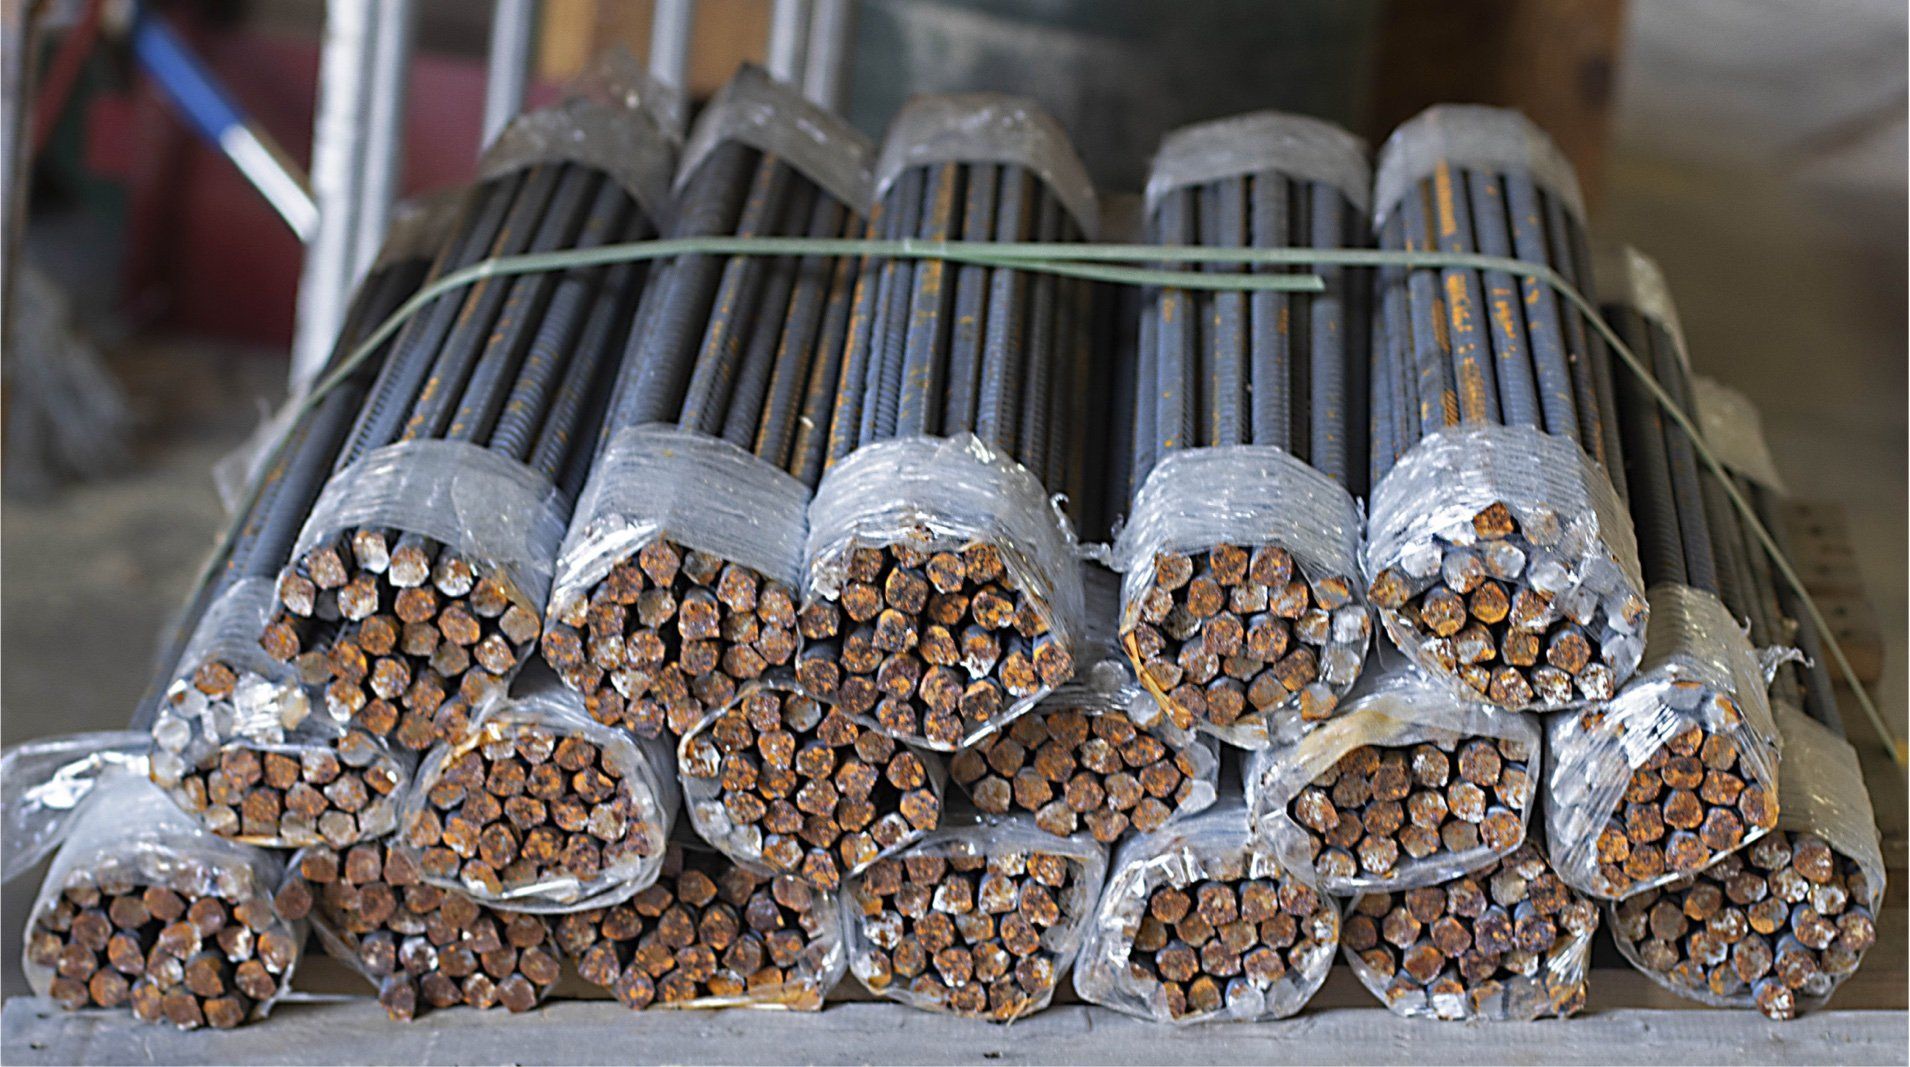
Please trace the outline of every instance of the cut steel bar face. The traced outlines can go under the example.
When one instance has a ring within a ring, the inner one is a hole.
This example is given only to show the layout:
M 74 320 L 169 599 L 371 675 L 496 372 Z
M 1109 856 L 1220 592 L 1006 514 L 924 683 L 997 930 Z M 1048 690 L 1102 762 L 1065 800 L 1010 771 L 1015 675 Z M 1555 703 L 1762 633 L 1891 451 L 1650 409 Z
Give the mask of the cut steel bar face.
M 1340 943 L 1363 983 L 1398 1013 L 1446 1018 L 1531 1019 L 1546 1015 L 1569 1016 L 1584 1007 L 1590 940 L 1600 921 L 1596 903 L 1568 887 L 1549 867 L 1537 845 L 1528 844 L 1500 861 L 1438 885 L 1395 893 L 1364 894 L 1355 900 L 1344 922 Z
M 141 1022 L 164 1022 L 183 1029 L 229 1029 L 261 1014 L 258 1007 L 278 998 L 297 961 L 301 947 L 287 924 L 276 919 L 269 900 L 233 880 L 211 893 L 183 864 L 176 879 L 156 880 L 114 870 L 80 871 L 27 923 L 27 964 L 52 970 L 49 997 L 65 1010 L 128 1007 Z
M 1179 811 L 1198 809 L 1211 801 L 1216 768 L 1213 752 L 1183 734 L 1177 743 L 1170 734 L 1141 728 L 1125 710 L 1097 706 L 1091 700 L 1078 705 L 1058 694 L 998 732 L 957 752 L 950 762 L 950 775 L 979 810 L 995 816 L 1025 810 L 1040 829 L 1061 838 L 1085 830 L 1099 843 L 1111 844 L 1131 829 L 1145 833 L 1158 829 Z
M 1537 754 L 1526 742 L 1510 738 L 1473 737 L 1452 746 L 1421 744 L 1410 746 L 1363 745 L 1350 751 L 1288 803 L 1288 815 L 1306 831 L 1316 871 L 1326 878 L 1349 879 L 1359 875 L 1381 878 L 1392 876 L 1403 862 L 1437 861 L 1440 856 L 1470 852 L 1483 846 L 1498 854 L 1510 853 L 1524 838 L 1533 788 L 1531 761 Z
M 1080 927 L 1092 909 L 1098 880 L 1076 855 L 977 841 L 916 848 L 901 856 L 882 859 L 847 884 L 844 911 L 856 932 L 850 967 L 868 990 L 920 1009 L 1008 1023 L 1048 1004 L 1068 965 Z
M 1692 877 L 1641 893 L 1610 906 L 1614 936 L 1632 962 L 1670 987 L 1713 1002 L 1750 1003 L 1771 1019 L 1793 1019 L 1803 1001 L 1826 997 L 1837 982 L 1854 971 L 1878 936 L 1873 906 L 1881 890 L 1858 865 L 1815 834 L 1776 831 Z
M 428 1010 L 465 1004 L 480 1010 L 502 1005 L 515 1014 L 532 1009 L 545 998 L 560 976 L 562 959 L 547 921 L 542 916 L 489 908 L 459 893 L 424 882 L 415 856 L 384 843 L 362 843 L 343 851 L 322 847 L 304 849 L 293 857 L 273 902 L 279 915 L 290 923 L 312 918 L 328 951 L 378 986 L 378 998 L 392 1020 L 409 1022 Z
M 938 758 L 912 749 L 791 687 L 752 686 L 734 704 L 687 735 L 681 745 L 678 771 L 697 832 L 737 860 L 798 877 L 821 890 L 834 891 L 844 878 L 938 826 L 942 809 Z
M 659 880 L 620 906 L 569 913 L 556 922 L 556 937 L 586 981 L 609 991 L 627 1008 L 692 1008 L 743 1005 L 817 1011 L 844 969 L 841 930 L 835 897 L 791 875 L 768 875 L 704 849 L 671 844 Z

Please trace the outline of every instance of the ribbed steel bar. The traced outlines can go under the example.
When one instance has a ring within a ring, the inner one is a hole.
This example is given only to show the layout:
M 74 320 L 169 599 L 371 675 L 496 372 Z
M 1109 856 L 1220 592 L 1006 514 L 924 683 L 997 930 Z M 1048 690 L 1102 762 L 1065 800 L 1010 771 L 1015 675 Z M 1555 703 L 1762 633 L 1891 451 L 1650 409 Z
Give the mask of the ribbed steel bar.
M 1664 583 L 1690 584 L 1685 562 L 1685 545 L 1667 451 L 1666 425 L 1655 401 L 1630 374 L 1618 379 L 1619 422 L 1622 429 L 1623 461 L 1632 490 L 1631 508 L 1644 578 L 1648 587 Z M 1641 315 L 1627 307 L 1608 308 L 1607 317 L 1626 344 L 1645 359 L 1650 356 L 1651 334 Z

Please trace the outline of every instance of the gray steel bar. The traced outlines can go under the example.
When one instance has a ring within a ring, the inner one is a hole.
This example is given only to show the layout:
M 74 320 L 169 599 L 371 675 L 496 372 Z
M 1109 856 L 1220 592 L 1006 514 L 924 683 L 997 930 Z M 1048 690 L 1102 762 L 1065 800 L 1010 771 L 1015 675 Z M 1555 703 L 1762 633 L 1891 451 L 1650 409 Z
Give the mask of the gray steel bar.
M 854 6 L 851 0 L 813 0 L 813 4 L 802 83 L 804 96 L 830 110 L 840 110 L 848 71 L 854 22 Z
M 354 272 L 358 210 L 365 163 L 367 99 L 376 6 L 374 0 L 333 0 L 327 5 L 313 146 L 312 187 L 320 218 L 308 249 L 300 283 L 290 379 L 294 393 L 309 384 L 329 356 L 348 304 Z
M 802 83 L 805 67 L 805 54 L 808 42 L 810 11 L 810 0 L 773 0 L 766 52 L 766 67 L 771 76 L 786 83 L 797 84 Z
M 365 116 L 363 171 L 359 191 L 353 241 L 352 278 L 362 277 L 374 262 L 388 226 L 391 208 L 401 183 L 403 169 L 408 78 L 415 10 L 413 0 L 384 0 L 375 7 L 370 63 L 369 98 Z
M 496 0 L 493 12 L 486 80 L 480 152 L 487 148 L 503 129 L 523 108 L 532 52 L 536 37 L 536 0 Z

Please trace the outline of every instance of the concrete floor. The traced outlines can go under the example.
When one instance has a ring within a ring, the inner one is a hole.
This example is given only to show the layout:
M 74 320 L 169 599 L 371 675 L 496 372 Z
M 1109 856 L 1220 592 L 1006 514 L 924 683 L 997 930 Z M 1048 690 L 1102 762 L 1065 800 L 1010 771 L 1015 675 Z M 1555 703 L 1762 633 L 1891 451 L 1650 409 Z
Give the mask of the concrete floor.
M 1779 17 L 1746 31 L 1728 3 L 1639 4 L 1621 80 L 1618 137 L 1596 219 L 1600 235 L 1637 244 L 1658 258 L 1669 275 L 1698 369 L 1740 387 L 1760 405 L 1781 469 L 1798 496 L 1843 504 L 1891 657 L 1878 696 L 1900 737 L 1906 733 L 1906 420 L 1903 10 L 1862 0 L 1843 0 L 1836 18 Z M 6 652 L 0 686 L 0 740 L 9 745 L 57 732 L 123 727 L 148 680 L 157 636 L 183 597 L 221 516 L 207 467 L 248 434 L 258 417 L 250 399 L 273 395 L 281 363 L 264 355 L 187 343 L 135 345 L 114 363 L 145 418 L 137 464 L 123 475 L 39 502 L 7 501 L 0 515 L 0 620 Z M 38 879 L 30 876 L 7 886 L 0 908 L 0 949 L 6 994 L 20 990 L 19 929 Z M 1755 59 L 1782 55 L 1788 81 Z

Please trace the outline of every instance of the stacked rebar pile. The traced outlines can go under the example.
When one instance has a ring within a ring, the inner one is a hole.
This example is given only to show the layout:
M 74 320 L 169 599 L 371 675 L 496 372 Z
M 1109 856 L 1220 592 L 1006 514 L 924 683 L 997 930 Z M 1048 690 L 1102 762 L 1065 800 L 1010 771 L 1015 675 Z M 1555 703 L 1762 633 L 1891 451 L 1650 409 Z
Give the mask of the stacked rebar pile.
M 459 893 L 426 883 L 416 857 L 384 843 L 361 843 L 341 853 L 326 846 L 310 847 L 293 856 L 273 902 L 279 916 L 294 923 L 311 916 L 329 952 L 361 972 L 378 987 L 378 999 L 393 1020 L 410 1021 L 423 1008 L 446 1008 L 462 1003 L 482 1010 L 501 1004 L 514 1013 L 528 1010 L 540 1002 L 561 975 L 561 964 L 547 920 L 535 915 L 490 909 Z
M 1629 372 L 1618 377 L 1618 419 L 1643 570 L 1650 587 L 1655 628 L 1647 661 L 1614 701 L 1560 717 L 1551 724 L 1553 761 L 1547 777 L 1551 854 L 1568 882 L 1602 897 L 1620 898 L 1700 869 L 1769 831 L 1778 821 L 1777 742 L 1762 671 L 1737 619 L 1760 617 L 1765 599 L 1751 587 L 1750 558 L 1734 517 L 1719 500 L 1708 510 L 1706 497 L 1723 489 L 1700 471 L 1692 440 L 1667 415 L 1639 377 Z M 1668 294 L 1650 262 L 1632 251 L 1612 280 L 1627 283 L 1606 316 L 1679 407 L 1693 417 L 1688 372 Z M 1657 738 L 1657 745 L 1642 745 L 1635 737 Z
M 1319 295 L 1158 290 L 1145 303 L 1133 407 L 1115 417 L 1130 419 L 1132 515 L 1117 552 L 1126 572 L 1120 639 L 1143 683 L 1183 729 L 1197 724 L 1231 742 L 1258 748 L 1329 718 L 1360 670 L 1371 628 L 1357 579 L 1358 495 L 1363 495 L 1367 272 L 1317 267 L 1327 289 Z M 1152 243 L 1223 248 L 1348 248 L 1366 245 L 1369 170 L 1359 141 L 1328 123 L 1273 113 L 1257 113 L 1179 130 L 1165 141 L 1149 178 L 1147 229 Z
M 850 969 L 868 991 L 923 1009 L 1006 1023 L 1046 1007 L 1070 964 L 1106 873 L 1106 858 L 1099 846 L 1082 838 L 1055 839 L 1018 817 L 939 831 L 895 857 L 883 858 L 845 885 Z
M 604 434 L 606 443 L 564 543 L 542 655 L 569 685 L 584 694 L 594 718 L 646 736 L 682 735 L 731 702 L 744 684 L 792 661 L 798 645 L 796 583 L 808 495 L 821 475 L 858 264 L 851 258 L 685 255 L 662 266 L 638 314 Z M 679 175 L 674 237 L 722 236 L 843 238 L 862 235 L 869 147 L 853 130 L 753 68 L 744 68 L 700 119 Z
M 479 699 L 499 689 L 515 673 L 538 638 L 549 570 L 571 505 L 584 479 L 643 271 L 634 264 L 597 269 L 491 277 L 440 296 L 405 323 L 355 419 L 327 486 L 305 521 L 260 645 L 277 660 L 295 663 L 307 683 L 324 683 L 327 714 L 404 749 L 420 750 L 461 731 Z M 654 235 L 653 206 L 662 201 L 670 150 L 642 112 L 575 99 L 558 108 L 521 117 L 487 155 L 484 180 L 433 270 L 441 275 L 491 257 L 586 248 Z
M 1582 315 L 1546 283 L 1504 271 L 1452 268 L 1382 268 L 1377 281 L 1370 456 L 1374 490 L 1367 550 L 1368 592 L 1395 642 L 1429 672 L 1452 678 L 1502 708 L 1547 710 L 1611 697 L 1637 664 L 1647 608 L 1639 582 L 1618 454 L 1609 354 Z M 1381 155 L 1374 200 L 1374 224 L 1383 250 L 1499 255 L 1551 268 L 1581 291 L 1592 285 L 1581 201 L 1570 167 L 1544 135 L 1515 113 L 1473 106 L 1441 106 L 1396 129 Z
M 1372 893 L 1357 898 L 1340 935 L 1347 959 L 1366 986 L 1399 1014 L 1453 1019 L 1532 1019 L 1544 1015 L 1570 1016 L 1585 1005 L 1587 963 L 1599 916 L 1596 904 L 1571 888 L 1551 869 L 1538 845 L 1530 842 L 1509 855 L 1465 875 L 1437 884 L 1396 893 Z
M 1087 374 L 1089 289 L 1085 283 L 1001 267 L 953 266 L 937 260 L 865 260 L 856 285 L 829 442 L 830 471 L 812 507 L 799 676 L 814 694 L 903 738 L 947 751 L 1012 717 L 1074 672 L 1079 588 L 1068 540 L 1047 500 L 1050 490 L 1083 500 L 1087 458 L 1080 407 L 1108 376 Z M 869 233 L 883 238 L 1076 241 L 1095 225 L 1094 193 L 1058 126 L 1030 105 L 1008 98 L 978 95 L 918 98 L 895 120 L 884 148 Z
M 585 980 L 609 991 L 628 1008 L 758 1006 L 819 1011 L 824 997 L 841 977 L 846 958 L 836 899 L 791 875 L 768 876 L 702 848 L 671 844 L 659 880 L 622 905 L 567 914 L 557 922 L 557 938 Z
M 362 731 L 347 727 L 328 748 L 283 747 L 286 732 L 299 730 L 312 713 L 309 695 L 255 646 L 271 598 L 272 582 L 289 558 L 299 528 L 345 442 L 350 421 L 390 349 L 388 342 L 291 427 L 274 463 L 257 474 L 258 491 L 218 571 L 196 591 L 184 611 L 162 698 L 150 722 L 152 778 L 215 833 L 264 844 L 300 845 L 323 839 L 342 845 L 391 829 L 392 793 L 403 782 L 404 768 Z M 353 297 L 328 373 L 416 289 L 461 200 L 448 194 L 394 228 L 381 257 Z

